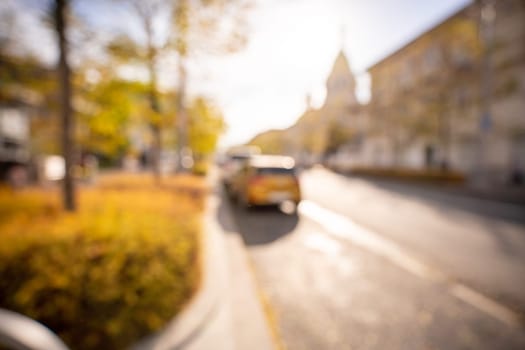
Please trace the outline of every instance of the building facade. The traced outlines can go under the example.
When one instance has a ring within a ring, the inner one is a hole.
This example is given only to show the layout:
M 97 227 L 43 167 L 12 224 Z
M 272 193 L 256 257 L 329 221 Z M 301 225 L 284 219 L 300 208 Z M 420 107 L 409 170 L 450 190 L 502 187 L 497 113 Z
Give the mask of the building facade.
M 371 67 L 372 96 L 369 108 L 370 125 L 366 131 L 369 154 L 367 166 L 453 169 L 463 172 L 473 180 L 491 183 L 504 183 L 520 175 L 525 164 L 525 12 L 525 2 L 518 0 L 504 0 L 490 3 L 474 2 Z
M 342 52 L 338 55 L 327 81 L 327 97 L 321 109 L 309 108 L 292 127 L 285 130 L 275 130 L 255 139 L 264 151 L 265 143 L 272 143 L 272 151 L 292 155 L 302 163 L 324 162 L 338 170 L 347 171 L 353 168 L 441 169 L 461 172 L 472 182 L 480 185 L 523 183 L 525 162 L 525 2 L 521 0 L 474 1 L 369 68 L 371 79 L 371 101 L 365 107 L 358 102 L 355 93 L 355 81 L 346 58 Z

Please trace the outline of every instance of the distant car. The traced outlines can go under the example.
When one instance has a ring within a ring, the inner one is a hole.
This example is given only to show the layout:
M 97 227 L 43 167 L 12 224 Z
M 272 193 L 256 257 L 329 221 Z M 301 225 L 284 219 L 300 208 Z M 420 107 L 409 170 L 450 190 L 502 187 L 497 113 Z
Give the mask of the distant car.
M 234 178 L 231 185 L 231 192 L 233 197 L 237 199 L 238 203 L 247 207 L 258 205 L 270 205 L 279 204 L 286 201 L 291 201 L 297 204 L 301 199 L 301 194 L 300 187 L 293 158 L 284 156 L 259 155 L 250 157 Z
M 230 192 L 231 185 L 233 180 L 244 164 L 251 156 L 260 154 L 260 148 L 253 146 L 236 146 L 238 147 L 231 148 L 226 154 L 224 158 L 221 162 L 221 178 L 224 185 L 227 191 Z

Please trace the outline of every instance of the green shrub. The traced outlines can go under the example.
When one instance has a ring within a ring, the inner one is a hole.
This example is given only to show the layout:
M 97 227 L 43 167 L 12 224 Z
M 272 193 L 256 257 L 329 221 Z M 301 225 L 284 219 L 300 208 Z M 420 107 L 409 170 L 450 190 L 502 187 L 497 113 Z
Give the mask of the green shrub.
M 203 192 L 181 191 L 181 188 L 204 187 L 193 179 L 180 179 L 155 187 L 148 177 L 114 177 L 94 189 L 83 190 L 80 194 L 80 210 L 73 214 L 63 213 L 58 206 L 57 193 L 34 190 L 18 193 L 0 192 L 0 235 L 2 242 L 0 246 L 0 307 L 16 311 L 38 320 L 52 329 L 73 349 L 122 349 L 161 327 L 183 307 L 197 287 L 199 280 L 199 249 L 200 215 L 203 205 Z

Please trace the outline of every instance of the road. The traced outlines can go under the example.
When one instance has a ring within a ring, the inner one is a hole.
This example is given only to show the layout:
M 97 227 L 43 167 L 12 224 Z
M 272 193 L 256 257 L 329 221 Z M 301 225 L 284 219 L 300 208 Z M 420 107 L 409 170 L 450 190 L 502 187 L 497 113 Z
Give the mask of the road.
M 259 286 L 269 305 L 275 328 L 286 349 L 525 349 L 525 329 L 523 319 L 525 304 L 525 209 L 520 206 L 463 197 L 408 185 L 349 178 L 321 169 L 312 169 L 300 175 L 304 199 L 295 212 L 287 214 L 277 208 L 241 209 L 223 198 L 219 216 L 231 213 L 248 249 Z

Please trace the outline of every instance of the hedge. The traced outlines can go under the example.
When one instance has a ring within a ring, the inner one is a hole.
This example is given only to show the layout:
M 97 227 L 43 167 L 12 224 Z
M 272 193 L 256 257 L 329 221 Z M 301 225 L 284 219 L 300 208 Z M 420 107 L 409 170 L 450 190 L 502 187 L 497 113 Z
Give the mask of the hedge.
M 122 349 L 161 327 L 184 307 L 198 286 L 200 275 L 199 253 L 200 219 L 204 198 L 204 182 L 196 177 L 185 176 L 163 181 L 163 185 L 155 185 L 150 177 L 114 175 L 106 178 L 95 188 L 86 188 L 79 191 L 79 211 L 72 214 L 61 211 L 58 191 L 35 189 L 13 192 L 6 189 L 0 191 L 0 307 L 16 311 L 38 320 L 53 330 L 73 349 Z
M 465 176 L 458 172 L 450 170 L 426 169 L 387 168 L 368 168 L 354 167 L 349 173 L 352 175 L 377 177 L 378 178 L 388 178 L 402 180 L 435 183 L 441 183 L 460 184 L 465 181 Z

